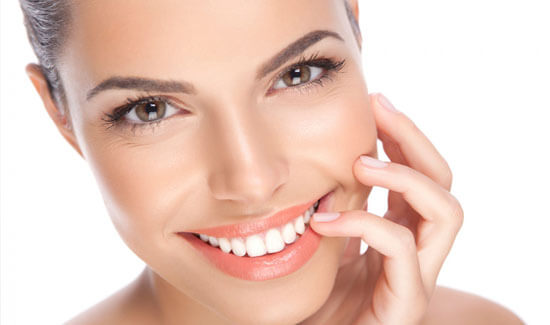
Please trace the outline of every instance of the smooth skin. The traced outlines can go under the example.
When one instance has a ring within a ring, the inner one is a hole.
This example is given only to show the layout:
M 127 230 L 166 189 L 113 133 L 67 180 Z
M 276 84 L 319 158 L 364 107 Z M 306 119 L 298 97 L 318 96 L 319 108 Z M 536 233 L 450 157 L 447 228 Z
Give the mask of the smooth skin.
M 383 218 L 361 210 L 343 212 L 337 219 L 327 222 L 317 222 L 314 217 L 311 225 L 317 232 L 325 236 L 343 236 L 361 238 L 370 246 L 365 255 L 356 257 L 369 275 L 357 284 L 364 294 L 357 309 L 357 314 L 352 317 L 342 315 L 345 324 L 432 324 L 440 321 L 448 324 L 483 324 L 487 321 L 503 324 L 521 324 L 520 320 L 507 310 L 476 297 L 467 295 L 445 288 L 436 288 L 437 276 L 463 222 L 464 213 L 458 200 L 449 193 L 452 181 L 452 173 L 447 163 L 428 139 L 406 115 L 396 110 L 382 94 L 371 94 L 379 137 L 391 162 L 384 162 L 368 157 L 365 164 L 359 158 L 353 166 L 355 177 L 365 185 L 382 187 L 389 189 L 388 209 Z M 459 301 L 448 315 L 439 318 L 444 300 Z M 476 300 L 488 308 L 464 314 L 464 306 Z M 429 304 L 434 295 L 436 303 Z
M 437 275 L 462 223 L 463 213 L 458 201 L 449 193 L 452 175 L 447 164 L 430 142 L 404 114 L 386 110 L 378 104 L 379 95 L 368 94 L 361 66 L 361 53 L 340 0 L 215 1 L 192 0 L 132 1 L 97 0 L 72 2 L 73 25 L 58 68 L 67 92 L 67 107 L 58 107 L 52 99 L 38 65 L 28 64 L 27 72 L 57 128 L 74 149 L 91 165 L 113 224 L 129 248 L 147 264 L 142 274 L 126 287 L 68 322 L 72 324 L 449 324 L 520 324 L 519 319 L 506 309 L 479 297 L 436 286 Z M 330 223 L 310 222 L 313 229 L 323 235 L 318 251 L 302 268 L 285 277 L 259 282 L 242 281 L 217 270 L 176 234 L 181 231 L 236 223 L 261 217 L 325 194 L 334 189 L 334 210 L 343 212 L 340 218 Z M 148 92 L 174 99 L 179 113 L 165 118 L 161 124 L 132 133 L 129 128 L 107 128 L 101 119 L 128 98 L 144 93 L 130 89 L 110 89 L 87 100 L 88 91 L 110 76 L 136 76 L 155 79 L 185 80 L 195 84 L 196 95 Z M 287 64 L 269 73 L 264 79 L 254 80 L 258 65 L 307 32 L 323 29 L 337 32 L 343 39 L 326 38 L 306 49 L 304 56 L 319 55 L 346 59 L 345 69 L 320 85 L 301 92 L 286 89 L 266 96 L 274 78 Z M 388 212 L 383 219 L 362 210 L 373 185 L 390 189 Z M 391 161 L 384 169 L 363 166 L 358 159 L 362 154 L 377 158 L 376 141 L 380 138 Z M 370 246 L 366 254 L 359 255 L 361 237 Z M 357 18 L 357 0 L 349 0 Z

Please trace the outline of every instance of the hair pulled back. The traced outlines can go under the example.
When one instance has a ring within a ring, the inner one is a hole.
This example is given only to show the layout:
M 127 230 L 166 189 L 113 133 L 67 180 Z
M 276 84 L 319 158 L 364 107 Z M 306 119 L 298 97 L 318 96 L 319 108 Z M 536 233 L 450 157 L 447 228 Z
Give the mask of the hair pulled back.
M 64 88 L 57 69 L 58 59 L 62 50 L 67 37 L 71 21 L 70 4 L 71 0 L 20 0 L 20 4 L 24 17 L 24 23 L 27 31 L 27 35 L 33 50 L 38 59 L 41 68 L 47 82 L 49 91 L 57 105 L 63 104 L 63 108 L 66 104 L 66 96 Z M 361 38 L 359 25 L 347 0 L 342 0 L 345 6 L 347 16 L 360 48 Z

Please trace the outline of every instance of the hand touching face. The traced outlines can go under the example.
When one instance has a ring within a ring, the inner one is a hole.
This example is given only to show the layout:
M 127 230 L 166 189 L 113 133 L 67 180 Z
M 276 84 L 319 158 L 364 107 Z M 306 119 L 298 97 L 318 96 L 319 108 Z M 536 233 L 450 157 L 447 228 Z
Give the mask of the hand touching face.
M 391 162 L 384 162 L 368 156 L 361 156 L 353 165 L 354 174 L 361 183 L 370 186 L 379 186 L 389 189 L 388 210 L 382 218 L 362 210 L 343 211 L 339 213 L 315 214 L 310 224 L 316 232 L 326 236 L 361 237 L 369 246 L 364 258 L 364 267 L 368 269 L 364 284 L 365 297 L 354 324 L 417 324 L 424 316 L 441 267 L 463 222 L 463 211 L 457 199 L 449 193 L 452 179 L 449 166 L 425 135 L 403 113 L 397 112 L 382 94 L 372 94 L 371 99 L 379 137 Z

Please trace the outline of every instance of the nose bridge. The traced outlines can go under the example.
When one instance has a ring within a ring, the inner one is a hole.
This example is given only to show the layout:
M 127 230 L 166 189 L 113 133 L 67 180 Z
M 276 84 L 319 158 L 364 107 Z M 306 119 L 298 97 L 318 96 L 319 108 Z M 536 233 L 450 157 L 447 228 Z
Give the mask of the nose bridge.
M 232 200 L 250 204 L 266 202 L 279 187 L 287 181 L 288 173 L 287 166 L 276 145 L 270 128 L 263 127 L 261 117 L 255 110 L 248 107 L 244 108 L 227 105 L 227 101 L 213 120 L 210 139 L 210 158 L 213 162 L 208 179 L 208 184 L 214 197 L 219 200 Z

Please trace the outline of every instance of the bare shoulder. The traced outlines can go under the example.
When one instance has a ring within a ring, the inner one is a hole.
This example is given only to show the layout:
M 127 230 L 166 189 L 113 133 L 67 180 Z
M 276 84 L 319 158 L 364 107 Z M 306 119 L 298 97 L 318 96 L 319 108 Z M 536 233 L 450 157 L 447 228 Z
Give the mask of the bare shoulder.
M 437 286 L 433 295 L 425 318 L 423 322 L 424 325 L 439 324 L 446 324 L 450 325 L 457 324 L 490 324 L 513 325 L 526 324 L 511 311 L 504 307 L 496 303 L 476 295 L 444 287 Z
M 131 324 L 155 324 L 157 320 L 152 317 L 153 313 L 151 308 L 147 302 L 143 299 L 144 295 L 142 294 L 144 289 L 139 280 L 137 279 L 103 300 L 65 322 L 64 324 L 71 325 L 122 324 L 120 325 Z

